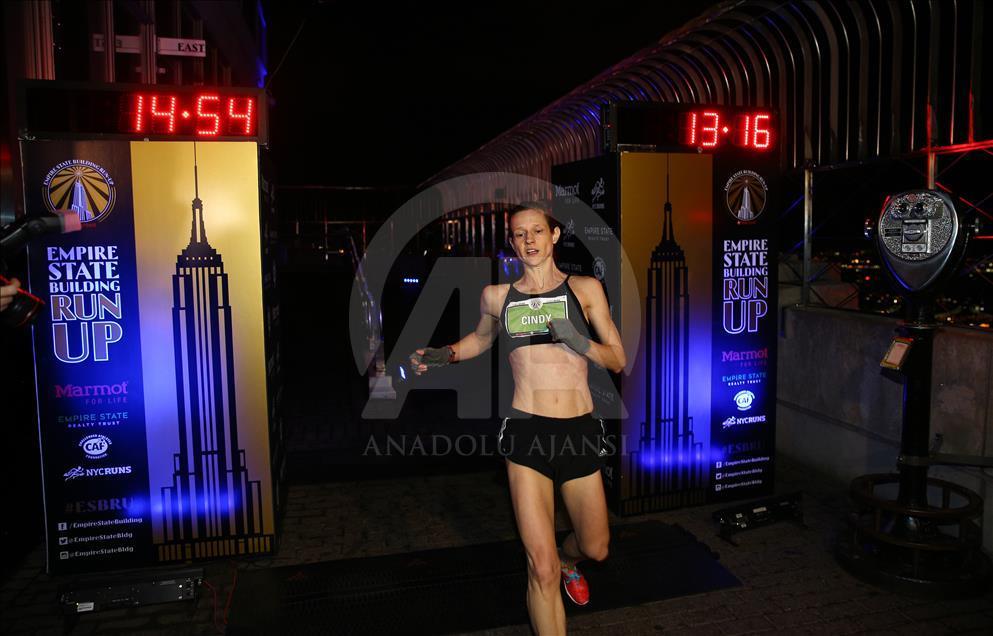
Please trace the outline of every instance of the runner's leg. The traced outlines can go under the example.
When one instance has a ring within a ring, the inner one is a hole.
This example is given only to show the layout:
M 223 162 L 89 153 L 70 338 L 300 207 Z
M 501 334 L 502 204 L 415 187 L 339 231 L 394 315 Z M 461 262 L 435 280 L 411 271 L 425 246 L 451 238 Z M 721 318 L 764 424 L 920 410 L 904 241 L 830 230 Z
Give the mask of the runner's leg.
M 533 469 L 507 460 L 508 477 L 515 516 L 527 556 L 528 572 L 527 605 L 533 629 L 538 636 L 559 636 L 565 634 L 565 616 L 562 596 L 560 591 L 561 573 L 554 532 L 554 493 L 552 480 Z

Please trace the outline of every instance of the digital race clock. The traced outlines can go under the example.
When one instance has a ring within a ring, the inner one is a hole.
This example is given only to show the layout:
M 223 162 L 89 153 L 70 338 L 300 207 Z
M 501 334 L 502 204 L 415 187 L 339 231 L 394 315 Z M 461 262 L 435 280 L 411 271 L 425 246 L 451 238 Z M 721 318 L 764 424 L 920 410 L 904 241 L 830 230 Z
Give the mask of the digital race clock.
M 138 134 L 184 134 L 202 137 L 216 137 L 221 135 L 238 136 L 253 136 L 256 126 L 256 98 L 252 96 L 222 96 L 214 91 L 184 95 L 180 94 L 142 91 L 128 94 L 120 113 L 127 119 L 127 132 Z
M 96 84 L 42 81 L 27 81 L 22 87 L 19 123 L 22 136 L 26 138 L 101 136 L 120 138 L 257 140 L 264 144 L 267 140 L 266 103 L 263 92 L 257 89 L 226 87 Z
M 743 108 L 708 105 L 635 102 L 618 102 L 604 105 L 601 115 L 604 149 L 609 152 L 628 149 L 635 150 L 716 152 L 732 151 L 765 153 L 775 149 L 777 140 L 777 122 L 773 111 L 757 108 Z

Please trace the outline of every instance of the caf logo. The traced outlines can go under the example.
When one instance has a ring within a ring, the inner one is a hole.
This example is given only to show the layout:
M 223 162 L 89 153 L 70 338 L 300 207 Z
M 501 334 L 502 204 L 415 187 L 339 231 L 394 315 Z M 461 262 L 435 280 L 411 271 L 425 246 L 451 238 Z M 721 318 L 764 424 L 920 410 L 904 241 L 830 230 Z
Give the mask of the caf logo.
M 77 213 L 81 222 L 97 222 L 110 213 L 115 203 L 116 191 L 114 181 L 104 168 L 88 160 L 74 159 L 60 162 L 50 170 L 43 181 L 43 202 L 53 214 L 56 210 L 70 210 Z
M 110 446 L 112 442 L 106 435 L 94 434 L 85 436 L 79 443 L 79 446 L 84 452 L 87 458 L 92 459 L 98 459 L 106 457 Z
M 756 172 L 749 170 L 739 170 L 731 175 L 724 187 L 726 194 L 726 204 L 730 213 L 742 223 L 755 222 L 764 209 L 767 199 L 768 189 L 765 180 Z
M 597 256 L 594 260 L 593 267 L 593 273 L 596 279 L 602 282 L 604 278 L 606 271 L 606 266 L 604 261 L 601 257 Z
M 755 398 L 755 394 L 747 390 L 741 390 L 734 397 L 734 401 L 739 411 L 745 411 L 750 409 Z

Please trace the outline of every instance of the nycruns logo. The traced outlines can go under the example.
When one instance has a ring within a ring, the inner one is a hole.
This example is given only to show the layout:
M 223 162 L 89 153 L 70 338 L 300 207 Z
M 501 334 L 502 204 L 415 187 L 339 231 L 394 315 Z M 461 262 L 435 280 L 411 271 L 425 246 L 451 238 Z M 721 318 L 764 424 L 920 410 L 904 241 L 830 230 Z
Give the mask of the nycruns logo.
M 99 165 L 87 160 L 73 159 L 59 163 L 50 170 L 43 181 L 43 200 L 47 208 L 54 213 L 57 210 L 70 210 L 77 213 L 81 222 L 95 222 L 100 220 L 112 210 L 116 197 L 116 188 L 113 180 L 107 171 Z
M 756 350 L 736 351 L 722 351 L 721 362 L 727 362 L 744 361 L 764 359 L 768 359 L 768 347 Z
M 84 469 L 81 465 L 70 469 L 64 473 L 65 480 L 69 481 L 80 478 L 111 476 L 131 474 L 132 470 L 132 466 L 122 466 L 95 468 Z
M 55 385 L 54 390 L 54 397 L 57 399 L 69 398 L 92 397 L 127 395 L 127 388 L 128 382 L 126 381 L 120 383 L 111 385 L 76 385 L 72 384 L 60 385 Z
M 736 426 L 758 423 L 762 423 L 766 422 L 766 415 L 755 415 L 757 416 L 741 417 L 737 417 L 733 416 L 729 417 L 722 422 L 722 428 L 726 430 L 727 429 Z
M 604 196 L 605 192 L 605 181 L 604 177 L 602 177 L 596 181 L 592 189 L 591 193 L 592 199 L 592 203 L 596 203 Z

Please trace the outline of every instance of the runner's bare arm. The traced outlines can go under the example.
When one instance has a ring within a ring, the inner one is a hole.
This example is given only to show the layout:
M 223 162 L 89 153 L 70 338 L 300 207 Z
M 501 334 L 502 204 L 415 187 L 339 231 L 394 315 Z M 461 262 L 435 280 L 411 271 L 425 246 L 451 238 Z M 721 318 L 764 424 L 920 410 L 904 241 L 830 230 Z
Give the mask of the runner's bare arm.
M 590 348 L 585 354 L 591 361 L 616 373 L 620 372 L 626 364 L 626 357 L 619 333 L 611 318 L 608 303 L 600 282 L 593 277 L 577 277 L 576 279 L 583 292 L 583 298 L 590 322 L 601 343 L 590 341 Z
M 453 345 L 456 361 L 466 360 L 481 354 L 490 348 L 498 336 L 500 327 L 499 315 L 502 304 L 500 286 L 494 285 L 489 285 L 483 288 L 480 300 L 480 320 L 475 330 Z
M 498 335 L 499 331 L 499 315 L 506 291 L 501 291 L 501 286 L 495 285 L 484 286 L 480 301 L 480 310 L 481 318 L 475 330 L 451 346 L 455 353 L 453 361 L 466 360 L 479 355 L 489 348 Z M 419 349 L 415 351 L 418 356 L 412 355 L 411 360 L 412 368 L 418 376 L 429 368 L 419 356 L 424 356 L 426 349 Z M 447 364 L 446 360 L 434 364 Z M 441 354 L 441 350 L 435 352 Z

